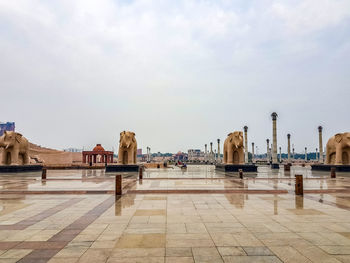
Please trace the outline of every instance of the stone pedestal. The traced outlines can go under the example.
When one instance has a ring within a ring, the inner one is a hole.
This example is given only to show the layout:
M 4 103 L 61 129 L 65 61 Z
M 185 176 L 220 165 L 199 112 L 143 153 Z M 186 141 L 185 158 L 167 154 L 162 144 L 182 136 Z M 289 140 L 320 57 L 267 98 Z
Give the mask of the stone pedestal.
M 218 164 L 215 166 L 216 170 L 227 172 L 237 172 L 240 170 L 242 170 L 242 172 L 257 172 L 257 166 L 252 164 Z
M 334 167 L 335 167 L 336 171 L 339 172 L 350 172 L 350 165 L 331 165 L 319 164 L 315 164 L 310 166 L 313 171 L 331 171 L 331 168 Z
M 277 163 L 272 163 L 271 165 L 271 169 L 279 169 L 279 164 Z
M 127 165 L 119 164 L 121 165 L 116 164 L 118 165 L 107 165 L 105 170 L 107 173 L 110 172 L 138 172 L 139 170 L 139 165 Z
M 42 165 L 0 165 L 0 174 L 3 173 L 14 173 L 31 172 L 42 171 L 43 167 Z

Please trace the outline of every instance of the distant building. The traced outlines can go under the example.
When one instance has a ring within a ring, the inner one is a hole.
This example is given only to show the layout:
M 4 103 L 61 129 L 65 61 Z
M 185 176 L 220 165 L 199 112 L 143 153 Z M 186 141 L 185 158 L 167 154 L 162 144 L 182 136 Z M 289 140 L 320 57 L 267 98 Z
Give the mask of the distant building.
M 137 149 L 137 157 L 142 157 L 142 149 Z
M 194 161 L 195 160 L 200 160 L 202 156 L 203 157 L 204 156 L 204 152 L 200 152 L 202 151 L 199 149 L 189 149 L 188 152 L 188 160 Z
M 173 156 L 175 161 L 187 161 L 187 154 L 180 151 L 178 153 Z
M 68 148 L 63 150 L 66 152 L 81 152 L 84 150 L 82 149 L 72 148 Z
M 5 131 L 15 131 L 15 122 L 8 122 L 4 123 L 0 122 L 0 136 L 2 136 L 3 135 Z

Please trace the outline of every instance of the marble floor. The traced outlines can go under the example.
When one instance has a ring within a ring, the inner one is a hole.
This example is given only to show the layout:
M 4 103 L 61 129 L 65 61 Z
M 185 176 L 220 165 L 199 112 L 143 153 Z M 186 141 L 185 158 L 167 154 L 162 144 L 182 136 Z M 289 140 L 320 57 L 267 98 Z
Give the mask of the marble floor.
M 176 168 L 146 170 L 142 181 L 137 180 L 137 175 L 123 174 L 123 196 L 114 197 L 114 176 L 99 170 L 72 171 L 52 170 L 47 171 L 47 180 L 42 181 L 39 174 L 14 174 L 0 176 L 0 262 L 95 262 L 238 262 L 350 262 L 350 174 L 338 173 L 336 179 L 330 179 L 329 173 L 313 172 L 308 168 L 294 167 L 290 172 L 272 171 L 266 167 L 259 167 L 258 174 L 246 174 L 244 180 L 218 172 L 211 166 L 189 166 L 187 171 Z M 294 195 L 294 174 L 303 174 L 305 193 L 303 197 Z

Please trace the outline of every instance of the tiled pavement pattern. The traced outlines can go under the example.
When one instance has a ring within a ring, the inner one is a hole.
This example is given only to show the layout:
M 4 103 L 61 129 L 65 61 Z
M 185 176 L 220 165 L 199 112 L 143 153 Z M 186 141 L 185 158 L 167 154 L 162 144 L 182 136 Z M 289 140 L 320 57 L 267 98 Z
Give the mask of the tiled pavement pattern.
M 71 182 L 81 190 L 104 189 L 100 186 L 113 188 L 113 178 L 106 177 L 103 173 L 82 178 L 81 172 L 61 171 L 48 172 L 48 179 L 58 178 L 67 180 L 47 180 L 46 185 L 51 184 L 47 189 L 38 178 L 8 177 L 0 179 L 1 193 L 0 198 L 0 262 L 130 262 L 321 262 L 350 262 L 350 175 L 339 176 L 335 179 L 326 178 L 326 174 L 312 174 L 307 170 L 303 171 L 307 179 L 304 183 L 305 187 L 313 190 L 302 197 L 297 197 L 291 192 L 294 182 L 291 175 L 271 172 L 263 170 L 256 179 L 222 179 L 222 175 L 211 170 L 205 175 L 206 167 L 195 167 L 184 173 L 174 170 L 170 180 L 163 179 L 169 177 L 169 170 L 150 170 L 145 173 L 145 178 L 142 183 L 130 184 L 130 192 L 117 199 L 111 194 L 45 194 L 45 191 L 64 190 L 66 186 L 73 189 Z M 153 194 L 152 192 L 138 193 L 138 189 L 153 190 L 162 188 L 189 191 L 182 194 Z M 220 193 L 193 194 L 192 189 L 204 189 L 212 190 L 221 189 Z M 29 190 L 40 186 L 44 193 L 40 194 L 24 194 Z M 9 188 L 13 190 L 23 190 L 23 194 L 9 194 L 5 193 Z M 230 193 L 223 190 L 246 189 L 244 193 Z M 249 190 L 261 189 L 266 191 L 258 194 Z M 280 195 L 274 190 L 285 190 Z M 198 179 L 201 173 L 205 179 Z M 319 193 L 314 191 L 322 189 Z

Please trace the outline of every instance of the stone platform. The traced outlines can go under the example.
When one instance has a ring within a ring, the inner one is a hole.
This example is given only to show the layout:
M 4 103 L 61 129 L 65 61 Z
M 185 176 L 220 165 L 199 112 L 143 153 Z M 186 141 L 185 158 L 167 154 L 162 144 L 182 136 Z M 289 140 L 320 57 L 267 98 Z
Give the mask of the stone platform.
M 278 163 L 272 163 L 271 165 L 271 169 L 279 169 L 280 167 Z
M 107 165 L 106 168 L 105 172 L 138 172 L 140 166 L 138 165 L 124 165 L 121 164 L 117 165 Z
M 257 166 L 253 164 L 216 164 L 215 169 L 216 167 L 216 170 L 227 172 L 238 172 L 241 168 L 243 172 L 257 172 Z
M 0 165 L 0 174 L 3 173 L 15 173 L 26 172 L 30 172 L 41 171 L 43 167 L 42 165 Z
M 314 164 L 316 165 L 311 165 L 311 169 L 315 171 L 330 171 L 332 167 L 335 167 L 337 172 L 350 172 L 350 165 L 334 165 L 318 164 Z

